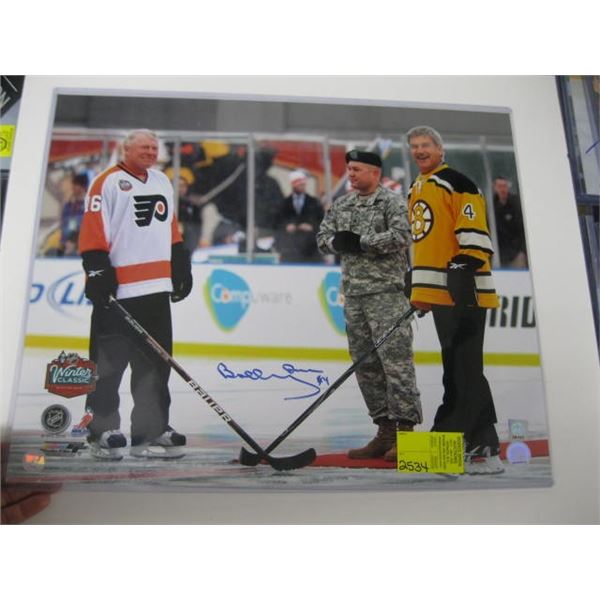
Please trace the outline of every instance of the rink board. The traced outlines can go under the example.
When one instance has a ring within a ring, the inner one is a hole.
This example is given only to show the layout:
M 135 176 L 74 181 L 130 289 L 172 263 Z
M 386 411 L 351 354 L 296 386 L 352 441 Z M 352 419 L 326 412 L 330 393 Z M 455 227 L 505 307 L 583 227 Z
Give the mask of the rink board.
M 216 356 L 243 356 L 255 358 L 346 360 L 348 356 L 338 266 L 290 266 L 193 264 L 194 288 L 186 300 L 173 306 L 174 339 L 176 352 L 181 355 Z M 26 341 L 28 347 L 62 348 L 66 346 L 87 351 L 91 305 L 84 296 L 84 276 L 79 259 L 36 259 L 32 280 Z M 487 365 L 540 365 L 532 287 L 528 271 L 496 271 L 494 275 L 496 288 L 501 298 L 501 308 L 488 312 L 485 349 Z M 439 346 L 431 316 L 419 320 L 414 328 L 414 348 L 417 362 L 439 363 Z

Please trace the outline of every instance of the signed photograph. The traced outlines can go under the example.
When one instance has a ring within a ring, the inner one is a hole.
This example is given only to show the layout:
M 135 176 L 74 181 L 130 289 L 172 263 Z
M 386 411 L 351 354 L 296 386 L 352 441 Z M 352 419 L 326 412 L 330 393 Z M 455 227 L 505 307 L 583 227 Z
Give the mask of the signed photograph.
M 339 101 L 324 99 L 132 94 L 114 91 L 56 90 L 41 185 L 22 355 L 13 408 L 8 480 L 17 483 L 58 482 L 77 488 L 110 490 L 351 491 L 468 490 L 547 487 L 553 484 L 548 423 L 528 248 L 510 108 Z

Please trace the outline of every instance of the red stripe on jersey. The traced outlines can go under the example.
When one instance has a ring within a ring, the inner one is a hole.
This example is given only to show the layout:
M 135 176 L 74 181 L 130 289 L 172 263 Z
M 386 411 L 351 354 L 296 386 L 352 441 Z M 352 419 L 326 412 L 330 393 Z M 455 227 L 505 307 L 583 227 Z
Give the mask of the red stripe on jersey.
M 94 250 L 99 250 L 109 252 L 110 248 L 105 236 L 102 216 L 100 212 L 86 212 L 83 216 L 79 239 L 79 253 Z
M 86 211 L 83 216 L 81 228 L 79 236 L 79 251 L 84 252 L 92 250 L 100 250 L 108 252 L 110 248 L 104 233 L 104 226 L 101 212 L 97 210 L 93 211 L 89 209 L 92 207 L 91 199 L 95 196 L 99 196 L 101 202 L 102 190 L 105 179 L 111 174 L 121 169 L 117 166 L 113 166 L 102 173 L 93 181 L 88 193 L 86 200 Z
M 171 266 L 170 261 L 153 261 L 155 262 L 143 263 L 119 267 L 116 267 L 117 280 L 119 284 L 125 284 L 162 278 L 171 278 Z

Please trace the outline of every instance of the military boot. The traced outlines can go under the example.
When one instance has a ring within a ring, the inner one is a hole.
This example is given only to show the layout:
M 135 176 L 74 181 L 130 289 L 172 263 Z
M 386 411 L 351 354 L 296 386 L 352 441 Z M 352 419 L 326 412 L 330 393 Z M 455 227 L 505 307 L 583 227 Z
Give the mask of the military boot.
M 349 450 L 347 453 L 348 458 L 353 459 L 365 459 L 382 457 L 395 443 L 396 429 L 395 421 L 391 421 L 386 418 L 382 418 L 377 421 L 378 429 L 377 433 L 373 439 L 364 447 Z
M 392 422 L 395 426 L 394 438 L 393 445 L 386 452 L 383 457 L 385 461 L 392 462 L 397 462 L 397 438 L 395 432 L 398 431 L 414 431 L 414 425 L 410 423 L 402 422 Z

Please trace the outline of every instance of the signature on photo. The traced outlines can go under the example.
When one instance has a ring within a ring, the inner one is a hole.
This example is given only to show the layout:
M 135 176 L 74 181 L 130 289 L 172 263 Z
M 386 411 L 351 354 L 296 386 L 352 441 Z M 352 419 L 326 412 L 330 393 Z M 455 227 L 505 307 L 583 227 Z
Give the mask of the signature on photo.
M 310 388 L 312 391 L 303 395 L 286 397 L 283 400 L 290 400 L 310 398 L 320 393 L 322 385 L 329 385 L 329 380 L 323 370 L 307 368 L 309 369 L 298 368 L 289 363 L 283 363 L 281 366 L 285 374 L 272 373 L 268 374 L 264 373 L 262 369 L 258 368 L 251 368 L 237 373 L 233 371 L 224 363 L 220 362 L 217 366 L 217 370 L 224 379 L 246 379 L 254 381 L 267 381 L 272 379 L 285 380 L 292 380 Z

